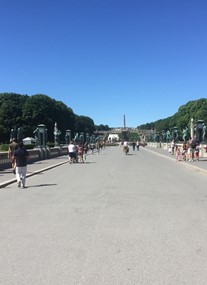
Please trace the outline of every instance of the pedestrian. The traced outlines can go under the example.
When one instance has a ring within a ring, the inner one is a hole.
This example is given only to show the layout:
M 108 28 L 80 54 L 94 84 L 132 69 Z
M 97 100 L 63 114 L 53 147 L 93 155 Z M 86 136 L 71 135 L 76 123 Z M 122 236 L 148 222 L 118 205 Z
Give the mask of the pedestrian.
M 126 141 L 124 141 L 123 144 L 123 150 L 125 154 L 128 154 L 129 150 L 128 142 Z
M 181 148 L 178 146 L 176 146 L 176 152 L 175 150 L 176 158 L 176 162 L 180 160 L 181 156 Z
M 94 153 L 95 145 L 94 143 L 93 143 L 89 145 L 89 147 L 91 151 L 92 155 Z
M 85 142 L 84 147 L 84 153 L 87 154 L 88 150 L 88 144 L 89 143 Z
M 83 144 L 80 144 L 78 147 L 78 160 L 80 163 L 84 163 L 83 154 L 84 156 L 84 148 Z
M 134 150 L 135 152 L 135 148 L 136 144 L 134 140 L 132 143 L 133 152 Z
M 173 139 L 171 143 L 171 154 L 174 155 L 175 145 L 175 140 Z
M 77 149 L 74 143 L 74 141 L 71 141 L 69 145 L 68 146 L 69 160 L 70 165 L 71 163 L 75 163 L 76 161 L 76 151 Z
M 96 142 L 96 147 L 98 155 L 100 152 L 100 141 L 98 139 Z
M 27 166 L 27 159 L 29 155 L 28 151 L 24 148 L 24 146 L 22 142 L 19 142 L 18 145 L 18 149 L 14 151 L 13 157 L 16 163 L 16 176 L 18 188 L 19 188 L 22 186 L 24 188 L 26 188 L 25 184 L 26 180 Z
M 198 162 L 199 160 L 199 153 L 200 147 L 198 143 L 196 145 L 195 151 L 194 149 L 195 158 Z
M 136 143 L 137 152 L 138 150 L 139 152 L 139 147 L 140 145 L 138 140 Z
M 186 142 L 184 142 L 182 146 L 182 157 L 185 162 L 187 160 L 187 156 L 188 146 Z
M 188 160 L 189 162 L 193 162 L 194 160 L 194 153 L 195 145 L 196 145 L 192 138 L 190 138 L 187 143 L 188 145 L 188 153 L 187 151 L 188 155 Z
M 11 143 L 9 144 L 8 153 L 8 157 L 11 161 L 12 166 L 12 170 L 15 175 L 16 172 L 16 166 L 15 161 L 13 156 L 14 152 L 18 147 L 18 145 L 15 138 L 13 138 Z

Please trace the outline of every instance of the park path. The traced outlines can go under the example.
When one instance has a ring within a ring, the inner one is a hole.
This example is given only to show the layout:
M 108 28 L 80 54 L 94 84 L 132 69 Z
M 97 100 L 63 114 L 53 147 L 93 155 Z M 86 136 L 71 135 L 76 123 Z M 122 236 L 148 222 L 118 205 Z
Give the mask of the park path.
M 124 155 L 120 147 L 111 147 L 104 150 L 99 154 L 94 154 L 87 157 L 86 163 L 72 165 L 65 163 L 57 167 L 27 178 L 27 189 L 17 189 L 15 182 L 0 190 L 0 284 L 5 285 L 105 285 L 197 285 L 207 285 L 207 246 L 206 242 L 207 230 L 207 192 L 206 187 L 207 179 L 206 175 L 188 167 L 183 163 L 179 163 L 141 148 L 139 152 L 130 150 L 130 155 Z

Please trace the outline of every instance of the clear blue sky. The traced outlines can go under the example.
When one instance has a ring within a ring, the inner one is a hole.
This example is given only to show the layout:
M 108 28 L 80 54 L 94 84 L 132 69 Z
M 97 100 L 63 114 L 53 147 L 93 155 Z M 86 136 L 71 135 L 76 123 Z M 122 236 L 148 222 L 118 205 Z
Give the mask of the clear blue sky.
M 103 124 L 112 127 L 123 126 L 123 116 L 125 113 L 127 126 L 132 127 L 151 122 L 171 116 L 178 111 L 179 107 L 189 101 L 207 97 L 207 0 L 201 0 L 0 0 L 0 92 L 10 92 L 29 95 L 44 94 L 63 102 L 77 114 L 91 117 L 96 125 Z

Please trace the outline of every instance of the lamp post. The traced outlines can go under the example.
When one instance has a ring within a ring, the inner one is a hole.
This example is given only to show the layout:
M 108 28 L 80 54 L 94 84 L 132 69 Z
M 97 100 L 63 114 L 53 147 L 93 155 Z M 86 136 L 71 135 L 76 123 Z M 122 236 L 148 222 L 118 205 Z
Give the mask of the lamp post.
M 198 142 L 201 143 L 203 139 L 203 131 L 204 121 L 202 120 L 198 120 L 196 124 L 196 140 L 200 141 Z
M 40 124 L 39 126 L 38 124 L 39 134 L 39 138 L 40 146 L 41 146 L 45 147 L 46 145 L 46 141 L 45 132 L 46 126 L 44 124 Z
M 194 122 L 193 118 L 191 118 L 190 125 L 190 134 L 192 140 L 194 137 Z

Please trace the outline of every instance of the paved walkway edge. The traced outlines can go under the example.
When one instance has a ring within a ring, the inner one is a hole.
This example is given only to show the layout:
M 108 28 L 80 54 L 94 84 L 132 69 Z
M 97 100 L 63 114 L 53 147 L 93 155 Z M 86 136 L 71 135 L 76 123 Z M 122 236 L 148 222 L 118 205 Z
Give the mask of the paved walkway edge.
M 180 161 L 176 162 L 183 165 L 185 165 L 185 166 L 198 171 L 199 172 L 204 173 L 202 174 L 207 174 L 207 170 L 197 166 L 193 165 L 193 162 L 188 163 L 190 162 Z M 175 157 L 171 157 L 157 152 L 150 149 L 144 148 L 142 148 L 146 151 L 148 151 L 156 155 L 163 157 L 167 159 L 174 160 L 175 162 Z
M 48 167 L 43 168 L 39 170 L 34 171 L 31 173 L 27 173 L 26 177 L 30 177 L 32 176 L 40 173 L 51 169 L 59 166 L 63 164 L 69 163 L 68 162 L 68 160 L 64 161 L 60 163 L 48 166 Z M 9 185 L 10 184 L 17 182 L 16 178 L 9 180 L 4 182 L 0 184 L 0 188 L 4 188 L 4 187 Z

